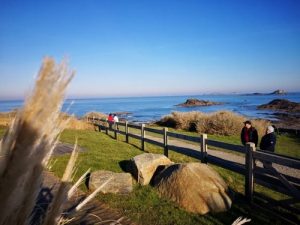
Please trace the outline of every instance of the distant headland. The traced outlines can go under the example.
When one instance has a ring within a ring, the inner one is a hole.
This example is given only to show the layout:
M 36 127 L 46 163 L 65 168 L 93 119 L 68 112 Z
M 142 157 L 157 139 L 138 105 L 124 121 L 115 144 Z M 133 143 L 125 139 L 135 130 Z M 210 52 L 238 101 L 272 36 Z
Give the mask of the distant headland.
M 279 90 L 276 90 L 270 93 L 258 93 L 256 92 L 257 93 L 243 94 L 246 95 L 286 95 L 287 93 L 287 92 L 281 89 L 277 89 Z

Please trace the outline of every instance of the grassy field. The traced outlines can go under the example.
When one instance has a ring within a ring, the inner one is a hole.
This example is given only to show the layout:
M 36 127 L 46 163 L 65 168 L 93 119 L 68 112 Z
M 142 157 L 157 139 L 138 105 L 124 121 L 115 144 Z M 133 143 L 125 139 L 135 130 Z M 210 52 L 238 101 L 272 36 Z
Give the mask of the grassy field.
M 115 195 L 109 194 L 105 195 L 101 194 L 98 197 L 100 201 L 106 202 L 109 206 L 118 210 L 139 224 L 149 225 L 156 224 L 166 225 L 169 224 L 231 224 L 237 217 L 242 216 L 253 219 L 251 224 L 283 224 L 284 222 L 265 211 L 254 207 L 250 207 L 244 200 L 242 196 L 244 189 L 244 180 L 243 176 L 221 168 L 213 166 L 221 175 L 235 193 L 235 198 L 231 209 L 227 213 L 209 214 L 204 216 L 188 213 L 166 199 L 160 198 L 154 188 L 150 186 L 142 186 L 135 184 L 133 193 L 126 195 Z M 130 144 L 125 143 L 122 137 L 118 142 L 110 136 L 103 133 L 92 131 L 83 131 L 67 130 L 62 133 L 61 141 L 67 143 L 74 143 L 76 137 L 78 140 L 78 144 L 86 150 L 80 154 L 78 165 L 78 171 L 75 178 L 77 178 L 89 168 L 93 171 L 103 169 L 118 172 L 122 172 L 121 165 L 123 160 L 127 160 L 139 154 L 143 153 L 139 148 L 140 142 L 133 139 L 130 140 Z M 61 177 L 66 165 L 69 155 L 56 157 L 56 162 L 53 167 L 53 172 L 57 175 Z M 287 197 L 256 185 L 256 191 L 267 195 L 276 199 L 283 199 Z M 169 158 L 175 162 L 187 162 L 196 160 L 177 153 L 170 152 Z M 162 153 L 162 149 L 147 143 L 147 152 Z M 4 129 L 0 127 L 0 135 L 3 135 Z M 86 190 L 83 185 L 82 190 Z

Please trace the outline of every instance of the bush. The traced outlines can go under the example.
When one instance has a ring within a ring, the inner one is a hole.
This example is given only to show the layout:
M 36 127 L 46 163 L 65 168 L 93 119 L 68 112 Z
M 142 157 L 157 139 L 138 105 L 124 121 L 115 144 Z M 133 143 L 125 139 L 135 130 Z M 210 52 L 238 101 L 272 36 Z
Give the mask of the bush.
M 172 112 L 171 114 L 164 117 L 156 124 L 160 125 L 190 131 L 196 131 L 199 133 L 215 134 L 228 136 L 231 135 L 239 135 L 243 126 L 243 123 L 247 118 L 229 111 L 221 111 L 213 113 L 207 114 L 201 112 L 193 111 L 191 112 Z M 269 122 L 262 120 L 253 120 L 253 126 L 257 129 L 260 136 L 264 134 L 266 128 L 269 124 Z
M 190 112 L 184 112 L 186 113 L 178 112 L 172 112 L 171 115 L 168 115 L 164 117 L 159 121 L 156 123 L 162 126 L 172 127 L 177 129 L 181 129 L 191 131 L 196 131 L 196 125 L 197 123 L 205 114 L 196 111 L 192 111 Z
M 197 121 L 196 128 L 197 128 L 197 132 L 202 133 L 212 134 L 225 135 L 229 136 L 230 135 L 239 134 L 243 125 L 243 123 L 246 119 L 245 117 L 238 115 L 228 111 L 222 111 L 214 113 L 208 114 L 201 119 L 201 120 Z
M 83 117 L 83 119 L 87 119 L 88 117 L 90 118 L 94 118 L 92 117 L 100 119 L 105 119 L 109 116 L 105 114 L 100 112 L 90 112 L 86 113 Z

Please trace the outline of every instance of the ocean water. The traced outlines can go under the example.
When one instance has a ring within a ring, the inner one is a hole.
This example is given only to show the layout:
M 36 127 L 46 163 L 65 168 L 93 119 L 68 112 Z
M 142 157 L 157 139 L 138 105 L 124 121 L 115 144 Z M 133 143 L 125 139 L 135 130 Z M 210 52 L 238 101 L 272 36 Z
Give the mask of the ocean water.
M 137 122 L 148 122 L 158 120 L 163 116 L 169 114 L 174 111 L 186 112 L 190 111 L 213 112 L 223 110 L 228 110 L 245 116 L 249 118 L 256 118 L 275 119 L 273 115 L 274 112 L 267 110 L 257 110 L 257 106 L 263 104 L 267 103 L 276 98 L 287 99 L 296 102 L 300 102 L 300 93 L 288 93 L 290 94 L 280 96 L 272 95 L 209 95 L 187 96 L 171 96 L 149 97 L 137 97 L 115 98 L 82 99 L 67 99 L 63 106 L 63 111 L 80 117 L 89 112 L 94 111 L 106 113 L 123 112 L 131 113 L 126 116 L 124 116 L 127 120 Z M 185 102 L 189 98 L 194 98 L 224 103 L 221 105 L 198 107 L 179 107 L 175 105 Z M 20 107 L 23 105 L 23 101 L 19 100 L 14 101 L 0 101 L 0 112 L 7 112 Z

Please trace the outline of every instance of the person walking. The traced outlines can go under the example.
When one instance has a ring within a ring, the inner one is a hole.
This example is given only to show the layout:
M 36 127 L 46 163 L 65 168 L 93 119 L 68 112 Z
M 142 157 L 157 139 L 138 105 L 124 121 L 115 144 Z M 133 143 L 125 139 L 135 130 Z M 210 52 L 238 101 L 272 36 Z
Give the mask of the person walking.
M 276 140 L 276 136 L 274 132 L 274 127 L 272 126 L 268 126 L 266 130 L 266 134 L 262 137 L 260 144 L 260 149 L 263 150 L 268 151 L 274 153 L 275 151 Z M 263 161 L 263 165 L 265 169 L 266 168 L 269 166 L 272 166 L 272 163 L 270 162 Z
M 116 126 L 117 130 L 119 130 L 118 124 L 119 120 L 118 116 L 115 114 L 114 113 L 113 120 Z
M 112 129 L 112 126 L 114 122 L 114 119 L 111 113 L 110 113 L 107 119 L 109 125 L 109 129 Z
M 253 142 L 257 147 L 258 141 L 258 134 L 256 129 L 252 125 L 251 121 L 248 120 L 244 122 L 244 126 L 241 132 L 241 141 L 243 145 L 246 145 L 247 142 Z

